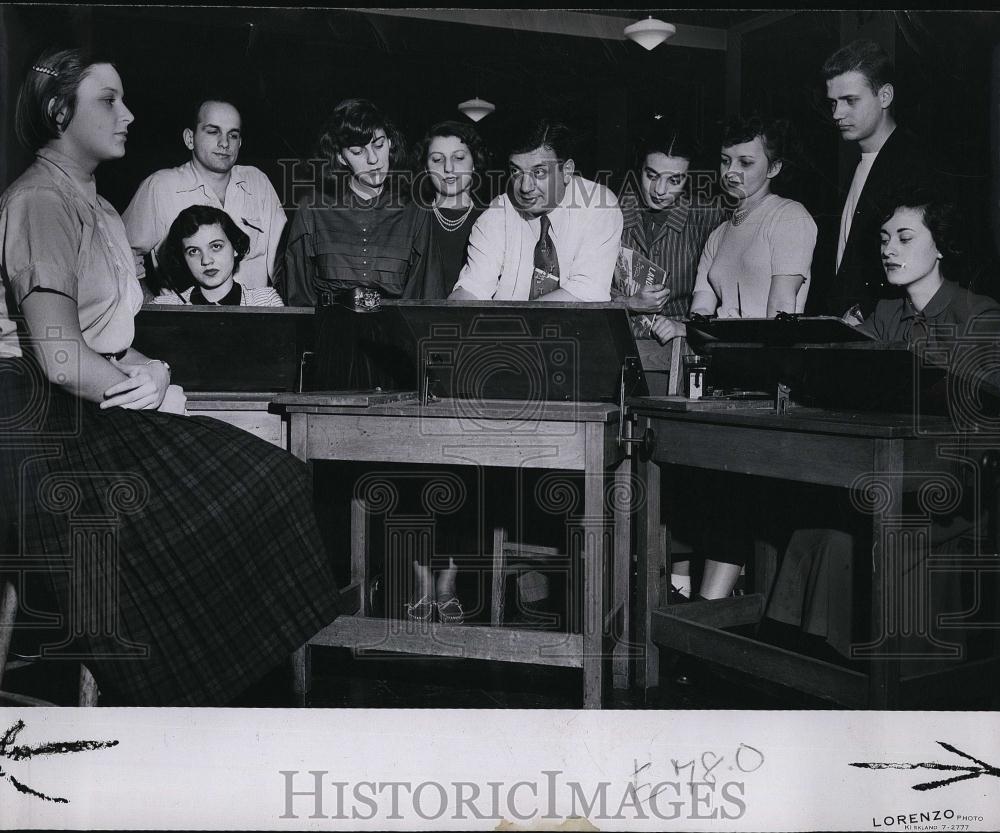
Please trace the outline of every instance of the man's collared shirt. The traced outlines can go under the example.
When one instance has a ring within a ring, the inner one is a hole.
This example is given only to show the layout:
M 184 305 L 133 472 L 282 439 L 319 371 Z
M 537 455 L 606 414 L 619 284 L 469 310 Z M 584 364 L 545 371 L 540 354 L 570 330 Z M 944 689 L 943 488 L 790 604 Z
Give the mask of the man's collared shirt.
M 610 287 L 620 242 L 623 220 L 617 199 L 610 189 L 575 175 L 568 185 L 562 200 L 549 214 L 551 236 L 558 258 L 560 270 L 560 287 L 582 301 L 605 302 L 610 299 Z M 540 235 L 540 218 L 520 213 L 506 193 L 494 199 L 472 229 L 467 250 L 467 259 L 454 289 L 463 289 L 482 300 L 528 300 L 534 266 L 534 251 Z
M 171 224 L 181 210 L 194 205 L 210 205 L 225 211 L 250 239 L 249 253 L 240 264 L 240 279 L 248 289 L 267 286 L 274 273 L 274 263 L 286 217 L 278 196 L 266 175 L 255 167 L 235 165 L 232 170 L 223 205 L 211 187 L 200 178 L 192 162 L 188 161 L 179 167 L 159 170 L 142 182 L 123 216 L 130 244 L 137 254 L 143 255 L 157 248 L 166 236 Z

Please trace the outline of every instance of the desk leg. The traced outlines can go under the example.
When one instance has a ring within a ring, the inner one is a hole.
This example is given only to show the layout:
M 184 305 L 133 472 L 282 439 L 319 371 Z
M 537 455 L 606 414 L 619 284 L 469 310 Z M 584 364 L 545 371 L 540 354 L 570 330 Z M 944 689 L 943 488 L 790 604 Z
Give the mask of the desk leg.
M 297 706 L 306 707 L 311 678 L 311 648 L 307 643 L 294 652 L 291 658 L 292 672 L 292 687 L 293 703 Z M 290 416 L 289 421 L 289 429 L 288 450 L 297 458 L 309 464 L 307 455 L 308 431 L 308 415 L 301 413 L 297 413 Z
M 896 581 L 894 562 L 903 556 L 896 548 L 907 545 L 897 525 L 903 513 L 902 446 L 898 441 L 879 441 L 876 445 L 873 470 L 880 475 L 886 498 L 873 512 L 872 551 L 871 643 L 875 645 L 884 634 L 879 655 L 870 657 L 869 686 L 869 709 L 895 708 L 899 701 L 899 682 L 900 674 L 898 610 L 893 609 L 901 602 L 896 596 L 901 590 Z
M 631 505 L 633 501 L 632 466 L 631 458 L 625 458 L 614 471 L 615 484 L 614 493 L 616 497 L 613 507 L 614 532 L 613 575 L 614 588 L 613 609 L 619 611 L 615 618 L 620 617 L 622 624 L 621 629 L 613 628 L 613 635 L 617 640 L 614 650 L 612 667 L 614 688 L 628 688 L 630 683 L 630 671 L 629 654 L 632 648 L 631 633 L 631 621 L 630 584 L 632 565 Z
M 638 563 L 635 602 L 636 641 L 641 653 L 636 669 L 636 685 L 644 695 L 659 685 L 659 650 L 651 638 L 651 614 L 659 602 L 660 571 L 664 554 L 660 528 L 661 468 L 656 462 L 639 459 L 637 463 L 637 475 L 645 487 L 645 496 L 638 508 L 637 520 Z M 649 424 L 647 419 L 640 429 L 645 430 Z
M 300 460 L 307 461 L 308 427 L 308 415 L 303 413 L 296 413 L 291 415 L 289 427 L 289 451 Z
M 367 565 L 367 537 L 368 529 L 366 500 L 354 496 L 351 501 L 351 527 L 350 531 L 351 541 L 350 585 L 357 585 L 359 596 L 359 605 L 356 615 L 365 616 L 370 615 L 369 587 Z
M 584 517 L 582 617 L 583 657 L 583 705 L 585 709 L 600 708 L 602 704 L 604 673 L 604 630 L 603 626 L 606 571 L 605 532 L 605 503 L 604 426 L 588 422 L 584 478 L 585 488 Z
M 309 692 L 311 680 L 311 648 L 307 642 L 292 654 L 292 684 L 293 702 L 295 706 L 303 707 L 307 706 L 307 697 Z

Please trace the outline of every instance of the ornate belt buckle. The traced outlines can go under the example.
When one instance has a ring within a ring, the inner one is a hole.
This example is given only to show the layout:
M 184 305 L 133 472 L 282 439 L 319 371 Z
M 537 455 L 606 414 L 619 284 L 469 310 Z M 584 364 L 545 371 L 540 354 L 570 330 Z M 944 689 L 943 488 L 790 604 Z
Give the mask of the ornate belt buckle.
M 363 312 L 375 312 L 381 309 L 381 293 L 377 288 L 363 287 L 354 287 L 354 307 L 356 311 Z
M 367 313 L 380 311 L 382 295 L 378 288 L 370 287 L 353 287 L 339 292 L 334 296 L 337 303 L 355 312 Z

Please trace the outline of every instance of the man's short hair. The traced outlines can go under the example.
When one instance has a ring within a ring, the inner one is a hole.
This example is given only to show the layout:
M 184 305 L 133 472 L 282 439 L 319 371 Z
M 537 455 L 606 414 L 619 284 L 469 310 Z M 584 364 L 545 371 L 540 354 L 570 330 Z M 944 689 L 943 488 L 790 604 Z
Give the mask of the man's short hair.
M 240 116 L 242 121 L 242 112 L 240 108 L 232 99 L 225 96 L 208 95 L 200 97 L 189 111 L 190 123 L 186 126 L 193 130 L 196 130 L 199 122 L 200 112 L 203 106 L 209 103 L 217 103 L 226 104 L 234 108 Z
M 524 123 L 515 133 L 515 138 L 510 150 L 510 155 L 529 153 L 541 147 L 547 147 L 551 149 L 557 158 L 564 161 L 573 157 L 573 135 L 567 124 L 549 119 L 540 120 Z
M 858 39 L 841 48 L 827 59 L 822 68 L 822 74 L 825 81 L 848 72 L 854 71 L 864 75 L 873 93 L 877 93 L 884 85 L 894 83 L 894 66 L 889 56 L 881 46 L 874 41 L 866 39 Z

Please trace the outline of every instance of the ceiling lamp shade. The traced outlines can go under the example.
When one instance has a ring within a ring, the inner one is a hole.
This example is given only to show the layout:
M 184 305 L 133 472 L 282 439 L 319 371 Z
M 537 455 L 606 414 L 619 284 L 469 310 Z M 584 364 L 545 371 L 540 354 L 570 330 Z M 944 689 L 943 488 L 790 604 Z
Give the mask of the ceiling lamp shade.
M 457 108 L 473 121 L 478 122 L 486 116 L 495 111 L 495 105 L 478 97 L 476 97 L 460 103 Z
M 651 16 L 647 19 L 638 21 L 624 28 L 624 35 L 646 49 L 651 50 L 675 34 L 676 30 L 675 26 L 654 18 Z

